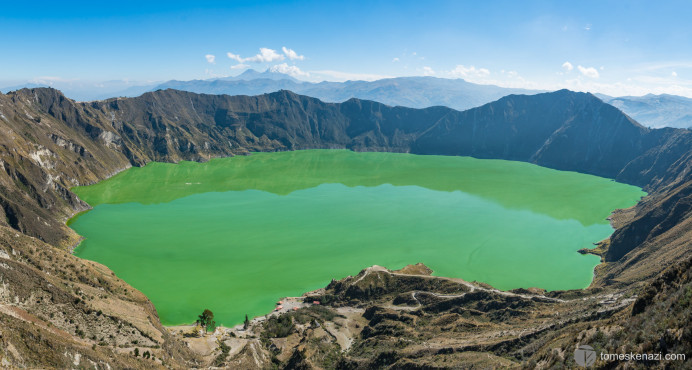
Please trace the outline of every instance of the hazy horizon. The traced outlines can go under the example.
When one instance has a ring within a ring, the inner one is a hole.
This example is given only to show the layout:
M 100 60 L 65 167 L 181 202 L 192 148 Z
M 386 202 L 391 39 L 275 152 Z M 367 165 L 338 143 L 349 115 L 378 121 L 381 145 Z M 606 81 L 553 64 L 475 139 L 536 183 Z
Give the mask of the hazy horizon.
M 0 88 L 32 83 L 59 87 L 82 85 L 92 88 L 116 83 L 126 87 L 175 80 L 206 79 L 237 75 L 248 68 L 281 72 L 309 82 L 359 80 L 369 81 L 392 77 L 427 76 L 446 78 L 461 78 L 471 83 L 538 90 L 558 90 L 563 88 L 617 96 L 638 96 L 663 93 L 692 97 L 692 51 L 685 46 L 691 35 L 686 18 L 692 4 L 680 0 L 653 5 L 645 2 L 590 1 L 573 4 L 546 1 L 473 3 L 442 1 L 422 3 L 412 1 L 390 2 L 383 1 L 340 4 L 317 2 L 225 2 L 205 1 L 190 3 L 177 1 L 137 3 L 125 0 L 120 7 L 79 2 L 56 4 L 51 2 L 5 4 L 0 20 L 5 28 L 20 31 L 0 40 Z

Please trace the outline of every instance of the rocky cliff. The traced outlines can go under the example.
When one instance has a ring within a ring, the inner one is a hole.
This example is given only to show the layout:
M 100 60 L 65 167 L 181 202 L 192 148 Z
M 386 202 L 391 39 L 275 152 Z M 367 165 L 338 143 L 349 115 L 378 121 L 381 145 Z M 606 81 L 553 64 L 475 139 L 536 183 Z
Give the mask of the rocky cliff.
M 463 112 L 441 107 L 410 109 L 354 99 L 336 105 L 285 91 L 258 96 L 203 95 L 173 90 L 157 91 L 137 97 L 86 103 L 75 103 L 54 89 L 26 89 L 0 96 L 0 197 L 3 252 L 0 274 L 3 284 L 1 319 L 21 336 L 5 336 L 4 358 L 12 365 L 63 367 L 79 354 L 97 362 L 121 358 L 132 366 L 149 366 L 132 360 L 129 350 L 143 345 L 172 366 L 190 367 L 197 359 L 161 327 L 150 302 L 104 268 L 70 256 L 66 250 L 79 239 L 64 223 L 67 217 L 88 207 L 69 191 L 72 186 L 96 182 L 130 166 L 141 166 L 150 161 L 204 160 L 215 157 L 267 151 L 327 148 L 470 156 L 526 161 L 552 168 L 590 173 L 643 187 L 652 194 L 622 217 L 603 257 L 607 263 L 601 266 L 594 284 L 600 289 L 622 289 L 647 284 L 664 269 L 690 257 L 691 228 L 690 199 L 692 131 L 681 129 L 649 130 L 590 94 L 561 91 L 531 96 L 512 96 Z M 63 357 L 31 357 L 29 347 L 19 348 L 26 335 L 38 338 L 33 346 L 50 349 L 54 340 L 67 348 Z M 117 328 L 144 325 L 126 334 L 98 321 L 106 313 Z M 58 299 L 64 310 L 55 313 L 47 304 Z M 84 328 L 99 324 L 105 337 Z M 142 312 L 137 317 L 128 312 Z

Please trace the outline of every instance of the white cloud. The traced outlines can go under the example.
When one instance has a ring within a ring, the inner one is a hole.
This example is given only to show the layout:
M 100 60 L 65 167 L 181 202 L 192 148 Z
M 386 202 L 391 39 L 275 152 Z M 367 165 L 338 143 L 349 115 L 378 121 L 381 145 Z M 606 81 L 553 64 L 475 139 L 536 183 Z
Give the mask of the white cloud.
M 205 57 L 208 63 L 213 64 L 215 64 L 215 55 L 210 54 L 206 54 Z
M 230 67 L 230 69 L 234 70 L 238 69 L 242 69 L 249 68 L 250 66 L 246 64 L 240 63 L 236 65 Z
M 276 72 L 280 73 L 287 74 L 294 77 L 308 77 L 311 75 L 307 72 L 303 72 L 296 66 L 289 66 L 286 62 L 281 64 L 275 65 L 269 69 L 272 72 Z
M 304 60 L 305 57 L 302 55 L 298 55 L 294 50 L 284 47 L 282 47 L 282 50 L 286 57 L 287 57 L 291 60 Z
M 641 64 L 635 66 L 629 69 L 629 73 L 648 73 L 656 71 L 665 70 L 683 70 L 692 69 L 692 62 L 673 61 L 669 62 L 660 62 Z
M 686 85 L 692 87 L 692 81 L 689 81 L 678 79 L 671 75 L 670 76 L 666 75 L 662 76 L 658 75 L 654 76 L 648 75 L 639 75 L 628 78 L 631 80 L 639 83 L 643 85 L 666 85 L 679 84 Z
M 673 71 L 671 74 L 672 77 L 677 77 L 678 76 L 677 72 Z
M 497 73 L 488 75 L 484 77 L 472 77 L 482 69 L 463 66 L 458 66 L 452 71 L 437 71 L 438 76 L 451 78 L 463 76 L 469 81 L 474 83 L 512 88 L 518 88 L 553 91 L 566 88 L 575 91 L 598 93 L 602 93 L 612 96 L 638 96 L 650 93 L 657 94 L 671 94 L 692 97 L 692 81 L 673 75 L 671 65 L 665 65 L 669 69 L 664 73 L 658 73 L 654 75 L 636 74 L 621 80 L 605 80 L 613 76 L 601 76 L 596 68 L 588 68 L 581 66 L 573 66 L 579 73 L 570 79 L 547 81 L 537 81 L 524 78 L 513 70 L 502 70 Z M 683 68 L 677 64 L 677 68 Z M 681 74 L 675 70 L 676 74 Z
M 474 66 L 467 67 L 463 65 L 457 65 L 454 69 L 449 72 L 450 75 L 454 77 L 475 78 L 480 78 L 487 77 L 490 73 L 489 69 L 483 68 L 478 68 L 478 69 Z
M 567 88 L 575 91 L 592 92 L 598 92 L 613 96 L 640 96 L 651 93 L 654 94 L 671 94 L 692 97 L 692 84 L 671 84 L 669 83 L 656 85 L 650 84 L 643 84 L 637 79 L 628 78 L 625 82 L 603 83 L 599 83 L 592 80 L 587 80 L 577 79 L 567 80 L 558 88 Z M 554 91 L 558 86 L 549 88 Z
M 266 63 L 283 60 L 286 58 L 284 56 L 276 52 L 277 51 L 272 49 L 266 48 L 260 48 L 260 53 L 256 54 L 257 55 L 251 57 L 243 58 L 239 55 L 228 52 L 227 55 L 230 59 L 235 60 L 240 63 L 252 62 L 255 63 Z
M 260 53 L 252 57 L 246 58 L 246 61 L 259 63 L 264 62 L 271 62 L 283 60 L 285 59 L 284 56 L 276 52 L 275 50 L 266 48 L 260 48 Z
M 435 74 L 435 72 L 432 68 L 428 66 L 424 66 L 423 69 L 423 75 L 426 76 L 430 76 Z
M 591 67 L 586 68 L 580 65 L 577 67 L 580 73 L 585 76 L 591 78 L 597 78 L 599 77 L 599 73 L 595 68 Z
M 393 58 L 392 62 L 398 62 L 401 60 L 397 57 Z
M 567 61 L 562 64 L 562 68 L 567 72 L 569 72 L 573 70 L 573 65 L 569 62 Z
M 590 31 L 592 26 L 591 24 L 587 24 L 584 28 L 585 30 Z
M 79 80 L 75 79 L 66 79 L 61 77 L 49 76 L 42 76 L 40 77 L 36 77 L 28 82 L 32 83 L 52 85 L 53 83 L 60 82 L 75 82 Z
M 244 62 L 243 58 L 242 58 L 238 55 L 234 54 L 230 52 L 228 52 L 227 55 L 230 59 L 238 61 L 239 63 L 243 63 Z

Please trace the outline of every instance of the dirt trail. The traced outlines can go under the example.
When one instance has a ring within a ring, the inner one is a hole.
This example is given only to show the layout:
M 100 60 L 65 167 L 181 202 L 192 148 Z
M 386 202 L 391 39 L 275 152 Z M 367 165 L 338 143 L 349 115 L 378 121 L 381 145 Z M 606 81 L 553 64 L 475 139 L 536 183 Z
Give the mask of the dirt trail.
M 455 282 L 463 285 L 470 289 L 468 293 L 478 291 L 485 291 L 506 296 L 520 297 L 526 299 L 531 299 L 536 298 L 548 301 L 562 303 L 567 302 L 566 300 L 538 295 L 532 295 L 509 292 L 491 288 L 487 288 L 475 285 L 462 279 L 458 278 L 441 277 L 428 275 L 414 274 L 405 274 L 393 272 L 381 266 L 373 265 L 372 267 L 366 268 L 364 274 L 353 283 L 354 284 L 358 283 L 371 273 L 374 272 L 384 272 L 396 276 L 412 276 L 430 279 L 441 279 Z M 425 292 L 442 298 L 459 298 L 467 293 L 463 293 L 455 295 L 446 295 L 444 294 Z M 414 298 L 417 301 L 415 297 L 416 292 L 413 292 Z

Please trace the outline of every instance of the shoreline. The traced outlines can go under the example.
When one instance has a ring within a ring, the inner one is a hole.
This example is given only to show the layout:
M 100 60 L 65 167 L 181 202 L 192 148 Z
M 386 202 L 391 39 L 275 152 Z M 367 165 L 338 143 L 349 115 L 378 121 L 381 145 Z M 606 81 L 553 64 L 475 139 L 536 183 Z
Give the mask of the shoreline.
M 299 297 L 285 297 L 277 301 L 282 303 L 283 308 L 279 309 L 276 308 L 267 314 L 251 317 L 253 318 L 248 317 L 251 326 L 253 325 L 262 323 L 272 317 L 277 317 L 295 310 L 313 306 L 313 304 L 303 302 L 306 296 L 319 290 L 304 293 L 304 295 Z M 180 334 L 190 332 L 192 329 L 197 327 L 197 323 L 191 323 L 189 324 L 182 324 L 166 325 L 162 324 L 164 328 L 165 328 L 171 332 L 178 331 Z M 244 332 L 244 323 L 240 323 L 232 326 L 217 325 L 212 333 L 208 331 L 207 336 L 217 331 L 227 333 L 230 331 L 237 332 Z
M 579 290 L 583 291 L 592 288 L 595 280 L 598 277 L 599 267 L 604 264 L 601 254 L 592 251 L 597 248 L 590 249 L 586 248 L 578 249 L 578 253 L 596 255 L 601 257 L 601 261 L 593 268 L 591 278 L 587 286 L 576 289 L 567 289 L 570 290 Z M 64 223 L 69 227 L 70 222 L 93 209 L 90 205 L 82 200 L 77 195 L 77 199 L 89 208 L 74 212 Z M 614 232 L 618 223 L 617 216 L 623 213 L 621 209 L 616 209 L 611 212 L 610 217 L 607 217 L 610 225 Z M 76 249 L 85 239 L 82 235 L 77 234 L 74 230 L 70 228 L 79 239 L 68 247 L 69 253 L 73 255 Z M 109 179 L 133 167 L 134 166 L 128 165 L 110 174 L 105 178 L 93 183 L 101 182 Z M 269 317 L 276 315 L 280 315 L 281 313 L 274 311 L 270 311 L 269 313 L 253 317 L 252 322 L 260 318 L 259 322 L 265 320 Z M 167 328 L 182 327 L 192 327 L 195 325 L 193 324 L 181 325 L 163 325 Z M 608 241 L 613 232 L 606 239 L 594 244 L 600 246 L 604 241 Z M 219 326 L 222 328 L 232 330 L 236 329 L 238 325 L 230 327 Z M 647 194 L 639 199 L 636 204 L 631 207 L 632 208 L 641 203 L 644 198 Z M 521 163 L 532 163 L 520 161 L 515 161 Z M 511 291 L 512 289 L 507 290 L 501 290 L 504 291 Z M 563 171 L 566 172 L 576 172 L 574 171 Z M 87 186 L 87 184 L 77 186 Z M 443 278 L 448 276 L 438 276 Z M 210 158 L 207 160 L 216 159 L 214 158 Z M 190 161 L 194 163 L 199 163 L 194 161 Z M 146 165 L 154 162 L 148 162 Z
M 81 243 L 85 238 L 69 226 L 76 218 L 92 210 L 94 208 L 79 197 L 76 193 L 72 192 L 73 188 L 81 186 L 87 186 L 95 184 L 99 182 L 107 180 L 133 167 L 129 162 L 126 166 L 120 168 L 115 171 L 110 173 L 104 178 L 100 180 L 87 184 L 80 184 L 73 186 L 68 189 L 71 193 L 73 193 L 78 201 L 86 206 L 85 208 L 80 210 L 78 209 L 74 210 L 64 219 L 63 224 L 77 236 L 78 236 L 78 240 L 70 245 L 68 246 L 68 250 L 71 255 L 74 255 L 74 251 Z

